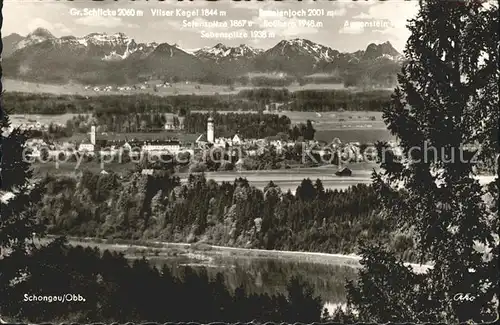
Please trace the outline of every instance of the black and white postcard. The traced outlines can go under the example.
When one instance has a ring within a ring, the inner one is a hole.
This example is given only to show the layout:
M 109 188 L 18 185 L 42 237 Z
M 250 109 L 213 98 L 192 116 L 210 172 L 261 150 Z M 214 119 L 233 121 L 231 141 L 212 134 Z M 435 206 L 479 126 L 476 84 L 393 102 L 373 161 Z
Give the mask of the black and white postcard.
M 1 55 L 0 324 L 181 323 L 442 323 L 451 324 L 496 322 L 499 304 L 498 132 L 499 124 L 499 6 L 495 0 L 360 1 L 340 0 L 4 0 L 1 4 Z

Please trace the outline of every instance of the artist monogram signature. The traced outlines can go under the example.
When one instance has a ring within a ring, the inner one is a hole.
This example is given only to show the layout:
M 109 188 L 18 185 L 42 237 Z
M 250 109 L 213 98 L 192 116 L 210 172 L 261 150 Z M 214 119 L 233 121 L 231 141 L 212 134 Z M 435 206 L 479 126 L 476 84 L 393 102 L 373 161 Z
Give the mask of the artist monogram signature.
M 473 296 L 469 293 L 463 294 L 465 293 L 458 293 L 453 296 L 453 300 L 456 301 L 465 302 L 463 301 L 469 302 L 473 302 L 476 298 L 477 297 Z

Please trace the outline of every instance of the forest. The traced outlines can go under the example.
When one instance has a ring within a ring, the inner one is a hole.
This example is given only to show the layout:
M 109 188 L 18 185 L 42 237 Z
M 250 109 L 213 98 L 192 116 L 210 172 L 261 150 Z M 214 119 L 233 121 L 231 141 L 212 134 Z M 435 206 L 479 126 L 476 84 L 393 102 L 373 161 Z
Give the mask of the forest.
M 231 138 L 236 134 L 244 138 L 262 138 L 278 136 L 284 140 L 289 139 L 296 140 L 301 137 L 306 140 L 313 140 L 315 131 L 310 120 L 291 127 L 291 121 L 286 115 L 247 113 L 211 113 L 215 123 L 215 134 L 219 137 Z M 163 113 L 124 113 L 120 114 L 108 113 L 98 113 L 92 116 L 88 115 L 78 114 L 67 121 L 65 126 L 61 126 L 51 123 L 45 133 L 50 138 L 68 137 L 75 133 L 87 133 L 93 123 L 98 126 L 97 132 L 133 133 L 138 132 L 163 132 L 167 119 Z M 173 116 L 171 122 L 174 127 L 188 133 L 195 134 L 206 133 L 208 113 L 195 113 L 187 112 L 183 117 Z M 44 132 L 31 130 L 31 137 L 44 137 Z
M 139 240 L 156 240 L 176 242 L 196 242 L 201 240 L 218 245 L 251 248 L 312 251 L 332 253 L 356 253 L 359 240 L 368 241 L 383 238 L 388 246 L 407 261 L 413 261 L 413 243 L 410 238 L 397 234 L 393 225 L 378 215 L 378 203 L 376 194 L 370 186 L 360 184 L 343 191 L 325 190 L 320 180 L 305 179 L 296 190 L 296 194 L 284 193 L 271 181 L 263 191 L 250 186 L 246 179 L 237 179 L 232 183 L 217 183 L 207 179 L 201 174 L 192 174 L 187 184 L 181 185 L 178 177 L 167 172 L 144 175 L 134 171 L 124 177 L 114 174 L 95 174 L 85 170 L 79 179 L 46 177 L 43 182 L 46 191 L 37 210 L 37 217 L 47 223 L 49 233 L 86 237 Z
M 290 132 L 291 122 L 288 117 L 275 114 L 235 113 L 228 113 L 224 114 L 214 113 L 212 114 L 215 124 L 215 133 L 219 137 L 233 137 L 236 133 L 246 138 L 264 138 L 269 136 L 273 136 L 281 132 L 287 134 Z M 163 130 L 166 122 L 166 117 L 160 113 L 141 113 L 123 112 L 119 114 L 98 112 L 92 119 L 99 127 L 98 131 L 105 132 L 116 132 L 120 133 L 137 132 L 159 131 Z M 187 113 L 181 117 L 173 116 L 173 125 L 179 127 L 182 119 L 183 129 L 186 133 L 198 134 L 206 132 L 209 114 L 185 112 Z M 81 125 L 90 128 L 90 117 L 84 121 L 80 120 L 80 116 L 75 116 L 66 125 L 67 129 L 79 130 Z
M 380 111 L 389 103 L 391 92 L 382 90 L 362 91 L 338 90 L 304 90 L 291 92 L 284 88 L 256 88 L 249 90 L 242 90 L 236 94 L 224 95 L 180 95 L 163 97 L 147 94 L 121 95 L 98 95 L 94 96 L 72 95 L 61 95 L 7 92 L 4 96 L 5 105 L 10 108 L 10 114 L 33 114 L 100 113 L 117 114 L 153 112 L 172 113 L 180 113 L 191 110 L 248 111 L 259 111 L 264 110 L 266 104 L 277 103 L 283 103 L 282 109 L 296 111 L 329 111 L 344 110 L 361 111 L 365 110 Z
M 215 132 L 218 137 L 232 137 L 236 134 L 245 138 L 263 138 L 276 135 L 280 133 L 288 134 L 291 126 L 291 121 L 287 116 L 274 114 L 237 113 L 228 113 L 226 114 L 211 114 L 214 120 Z M 205 133 L 207 128 L 207 121 L 210 114 L 196 113 L 189 113 L 185 116 L 184 123 L 184 128 L 189 133 Z

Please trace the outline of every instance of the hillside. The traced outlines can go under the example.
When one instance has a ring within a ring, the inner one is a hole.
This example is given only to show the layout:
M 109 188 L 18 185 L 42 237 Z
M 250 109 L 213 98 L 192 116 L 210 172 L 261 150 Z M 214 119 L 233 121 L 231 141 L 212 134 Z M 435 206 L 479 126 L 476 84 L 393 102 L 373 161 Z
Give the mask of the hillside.
M 282 40 L 268 50 L 256 49 L 244 44 L 232 48 L 221 43 L 194 51 L 186 51 L 174 44 L 160 43 L 140 43 L 122 33 L 109 34 L 103 33 L 94 33 L 81 37 L 68 36 L 57 38 L 45 29 L 39 28 L 27 36 L 12 34 L 3 38 L 5 48 L 3 56 L 3 68 L 7 77 L 28 81 L 66 83 L 71 81 L 87 84 L 113 84 L 118 85 L 129 84 L 152 79 L 160 79 L 166 82 L 185 81 L 194 81 L 215 84 L 227 84 L 252 81 L 251 74 L 256 73 L 279 75 L 288 82 L 297 81 L 308 75 L 307 82 L 315 82 L 315 75 L 322 75 L 322 82 L 356 84 L 361 83 L 377 87 L 391 87 L 399 70 L 402 57 L 389 42 L 378 44 L 369 44 L 365 50 L 360 50 L 353 53 L 342 53 L 329 47 L 304 39 Z

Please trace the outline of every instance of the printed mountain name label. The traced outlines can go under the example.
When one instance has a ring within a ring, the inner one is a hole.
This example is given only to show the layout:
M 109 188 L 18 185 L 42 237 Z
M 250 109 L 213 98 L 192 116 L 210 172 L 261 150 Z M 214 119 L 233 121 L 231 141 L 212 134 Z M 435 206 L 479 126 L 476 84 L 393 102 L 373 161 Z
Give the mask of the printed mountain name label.
M 210 9 L 194 9 L 190 10 L 180 9 L 173 10 L 155 9 L 151 9 L 151 13 L 153 17 L 185 17 L 187 18 L 205 16 L 226 16 L 225 11 L 221 11 Z

